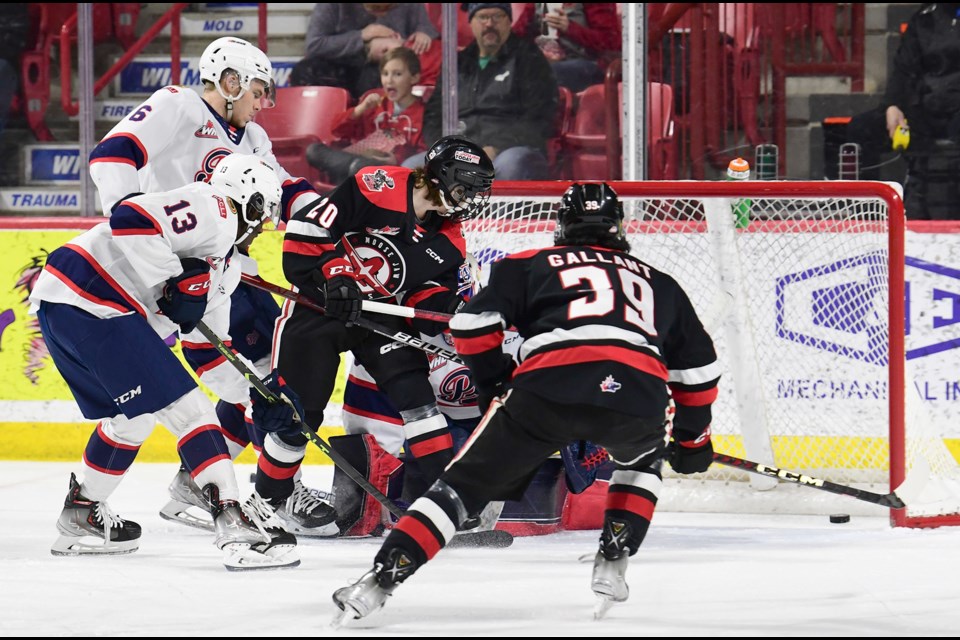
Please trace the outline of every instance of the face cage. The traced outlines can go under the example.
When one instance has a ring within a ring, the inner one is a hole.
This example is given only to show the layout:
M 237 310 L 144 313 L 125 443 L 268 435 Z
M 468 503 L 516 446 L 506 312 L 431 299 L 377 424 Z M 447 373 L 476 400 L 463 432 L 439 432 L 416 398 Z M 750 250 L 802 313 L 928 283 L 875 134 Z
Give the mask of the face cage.
M 277 227 L 279 220 L 279 203 L 270 203 L 269 209 L 265 212 L 264 201 L 264 196 L 260 193 L 255 193 L 251 197 L 247 204 L 241 207 L 241 218 L 246 225 L 246 230 L 235 240 L 235 245 L 239 245 L 248 238 L 255 228 L 263 222 L 269 220 Z
M 486 209 L 490 196 L 490 192 L 486 191 L 475 195 L 472 197 L 462 198 L 453 202 L 448 199 L 442 188 L 439 193 L 441 201 L 446 209 L 445 213 L 439 214 L 455 221 L 465 221 L 477 217 Z M 453 191 L 450 195 L 452 200 L 456 196 L 455 192 L 466 193 L 466 187 L 458 184 L 454 187 Z

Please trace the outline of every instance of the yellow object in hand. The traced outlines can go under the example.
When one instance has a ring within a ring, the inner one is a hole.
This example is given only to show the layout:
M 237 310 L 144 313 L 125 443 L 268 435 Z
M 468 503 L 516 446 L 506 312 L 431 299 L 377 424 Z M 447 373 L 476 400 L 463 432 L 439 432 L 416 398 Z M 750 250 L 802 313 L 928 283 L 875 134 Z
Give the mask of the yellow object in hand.
M 895 129 L 892 141 L 892 148 L 896 151 L 902 151 L 907 149 L 910 143 L 910 132 L 909 127 L 905 124 L 899 126 Z

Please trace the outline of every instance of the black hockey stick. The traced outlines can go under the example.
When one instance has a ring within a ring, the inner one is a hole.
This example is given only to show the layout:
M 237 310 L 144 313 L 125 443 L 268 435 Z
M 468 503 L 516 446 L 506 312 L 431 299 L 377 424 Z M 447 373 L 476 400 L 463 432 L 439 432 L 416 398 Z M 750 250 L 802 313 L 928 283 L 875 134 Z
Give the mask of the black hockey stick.
M 301 432 L 326 455 L 359 486 L 387 509 L 395 517 L 400 518 L 404 513 L 399 507 L 377 488 L 347 460 L 321 437 L 302 422 L 302 418 L 294 412 L 295 421 L 300 424 Z M 201 320 L 197 325 L 197 329 L 226 360 L 270 403 L 285 401 L 269 389 L 255 373 Z M 503 531 L 492 530 L 477 532 L 468 532 L 455 535 L 446 546 L 453 548 L 460 547 L 506 547 L 513 543 L 512 535 Z
M 453 318 L 453 314 L 417 309 L 396 304 L 391 304 L 363 299 L 361 303 L 361 307 L 363 311 L 408 318 L 422 319 L 437 322 L 446 323 Z M 267 282 L 256 276 L 251 276 L 247 274 L 241 274 L 241 278 L 244 283 L 260 288 L 293 300 L 298 299 L 289 295 L 302 297 L 302 295 L 275 284 Z
M 457 363 L 464 364 L 459 355 L 452 351 L 428 342 L 402 331 L 394 331 L 370 319 L 362 314 L 355 323 L 360 326 L 404 345 L 414 347 Z M 283 297 L 323 314 L 325 313 L 324 308 L 305 295 L 255 277 L 244 275 L 240 276 L 244 283 L 254 287 Z
M 760 475 L 771 477 L 837 494 L 849 496 L 853 498 L 893 509 L 901 509 L 907 506 L 897 493 L 880 494 L 848 486 L 790 471 L 715 452 L 713 456 L 714 462 Z

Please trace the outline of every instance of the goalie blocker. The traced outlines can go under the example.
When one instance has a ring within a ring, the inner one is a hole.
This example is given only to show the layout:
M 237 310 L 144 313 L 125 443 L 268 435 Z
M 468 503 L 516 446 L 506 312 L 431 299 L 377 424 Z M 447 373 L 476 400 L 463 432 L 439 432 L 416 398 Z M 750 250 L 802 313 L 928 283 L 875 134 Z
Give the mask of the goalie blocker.
M 535 475 L 520 500 L 506 502 L 495 528 L 517 536 L 543 535 L 563 530 L 601 529 L 602 525 L 603 507 L 612 466 L 604 450 L 589 443 L 578 443 L 546 461 Z M 404 461 L 385 451 L 370 433 L 330 437 L 329 444 L 358 470 L 375 487 L 396 503 L 400 500 L 405 476 L 417 473 L 415 465 L 404 465 Z M 337 524 L 341 537 L 381 536 L 386 527 L 392 527 L 393 521 L 379 503 L 339 468 L 335 466 L 333 483 L 334 505 L 338 514 Z

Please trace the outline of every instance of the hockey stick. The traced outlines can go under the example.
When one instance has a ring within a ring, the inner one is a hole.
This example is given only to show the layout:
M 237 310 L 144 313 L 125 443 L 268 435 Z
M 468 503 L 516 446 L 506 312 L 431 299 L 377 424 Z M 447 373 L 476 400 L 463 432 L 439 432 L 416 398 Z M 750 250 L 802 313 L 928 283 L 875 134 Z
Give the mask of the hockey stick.
M 411 335 L 402 331 L 394 331 L 362 315 L 354 324 L 384 336 L 404 345 L 414 347 L 457 363 L 464 364 L 463 360 L 454 352 Z M 322 306 L 302 294 L 255 277 L 242 275 L 242 281 L 251 286 L 283 297 L 323 314 L 325 310 Z
M 295 421 L 300 424 L 302 434 L 311 441 L 353 480 L 388 509 L 393 515 L 400 517 L 403 513 L 391 500 L 373 485 L 344 458 L 324 440 L 302 422 L 302 417 L 295 413 Z M 204 322 L 200 321 L 196 327 L 201 333 L 228 362 L 235 367 L 252 386 L 270 403 L 282 402 L 283 399 L 270 390 L 262 381 Z
M 723 465 L 762 475 L 779 479 L 837 494 L 849 496 L 853 498 L 893 509 L 901 509 L 907 506 L 897 493 L 880 494 L 812 477 L 807 475 L 778 468 L 715 452 L 713 453 L 713 461 Z
M 367 300 L 362 300 L 361 307 L 363 311 L 408 318 L 413 318 L 445 323 L 449 321 L 453 316 L 452 314 L 423 310 L 397 305 Z M 303 295 L 265 281 L 258 277 L 242 274 L 241 278 L 244 283 L 299 302 Z
M 391 500 L 378 489 L 338 452 L 302 421 L 302 417 L 294 411 L 294 418 L 301 428 L 301 432 L 355 482 L 389 511 L 393 515 L 399 519 L 404 512 Z M 255 372 L 250 369 L 203 321 L 198 321 L 197 328 L 200 332 L 222 356 L 270 403 L 283 402 L 284 400 L 267 387 Z M 511 545 L 514 538 L 508 532 L 492 530 L 486 531 L 461 533 L 454 536 L 446 546 L 453 548 L 462 547 L 506 547 Z

